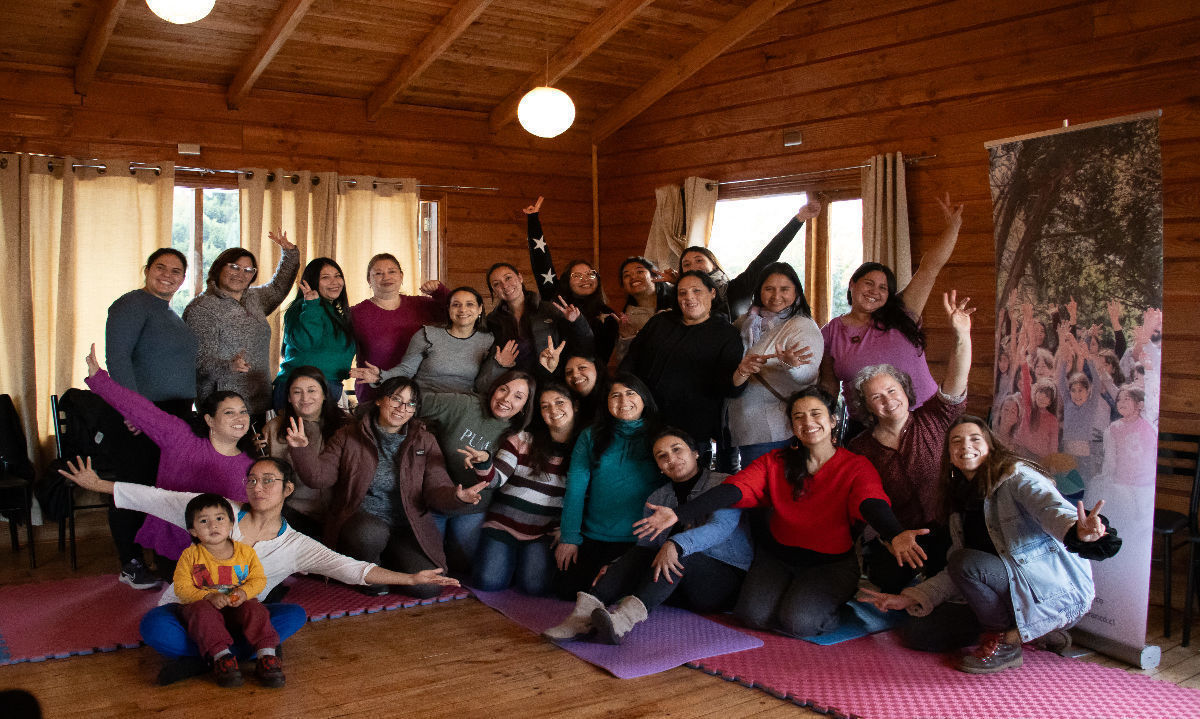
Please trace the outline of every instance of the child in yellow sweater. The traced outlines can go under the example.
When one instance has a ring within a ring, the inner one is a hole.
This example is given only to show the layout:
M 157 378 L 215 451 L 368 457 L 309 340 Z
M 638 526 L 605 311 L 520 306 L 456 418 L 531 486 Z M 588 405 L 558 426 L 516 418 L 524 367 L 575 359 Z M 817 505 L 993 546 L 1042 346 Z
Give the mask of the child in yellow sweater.
M 239 687 L 243 681 L 236 656 L 231 651 L 233 640 L 227 624 L 240 629 L 257 653 L 256 676 L 265 687 L 282 687 L 285 682 L 281 661 L 276 654 L 279 638 L 270 621 L 269 611 L 255 598 L 266 586 L 266 575 L 253 548 L 230 538 L 234 523 L 234 514 L 229 501 L 217 494 L 207 493 L 194 497 L 185 508 L 185 519 L 193 544 L 184 550 L 178 561 L 174 577 L 174 590 L 181 602 L 180 615 L 190 637 L 198 646 L 202 655 L 212 659 L 216 681 L 223 687 Z

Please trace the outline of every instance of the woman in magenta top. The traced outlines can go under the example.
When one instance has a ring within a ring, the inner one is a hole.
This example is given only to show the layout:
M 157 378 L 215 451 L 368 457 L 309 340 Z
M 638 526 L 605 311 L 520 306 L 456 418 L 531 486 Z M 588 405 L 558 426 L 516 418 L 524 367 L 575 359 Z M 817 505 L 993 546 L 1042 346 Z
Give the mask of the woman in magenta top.
M 848 400 L 853 391 L 851 384 L 858 370 L 870 365 L 886 363 L 907 373 L 912 380 L 916 400 L 911 409 L 916 409 L 938 390 L 928 368 L 925 353 L 925 337 L 920 325 L 920 317 L 938 274 L 952 253 L 962 221 L 962 205 L 952 205 L 947 195 L 937 199 L 947 224 L 931 250 L 926 254 L 906 287 L 898 293 L 894 271 L 880 263 L 868 262 L 860 266 L 851 277 L 847 292 L 850 311 L 832 320 L 822 329 L 825 351 L 820 368 L 821 384 L 827 391 L 836 394 L 840 384 L 850 392 L 843 392 L 852 416 L 860 426 L 865 420 Z
M 121 386 L 99 367 L 93 344 L 92 352 L 87 358 L 89 376 L 86 381 L 88 387 L 120 413 L 129 424 L 141 431 L 159 446 L 161 453 L 155 486 L 164 489 L 193 492 L 213 492 L 240 502 L 246 502 L 246 493 L 243 481 L 254 460 L 245 450 L 252 448 L 249 412 L 243 399 L 232 391 L 217 391 L 200 401 L 199 410 L 208 428 L 207 436 L 198 436 L 189 423 L 162 410 L 137 393 Z M 187 531 L 152 516 L 148 516 L 136 536 L 137 543 L 154 551 L 159 557 L 159 570 L 164 571 L 164 559 L 172 564 L 192 541 Z
M 444 317 L 449 293 L 446 287 L 434 279 L 421 285 L 420 291 L 430 297 L 407 296 L 400 293 L 404 274 L 398 260 L 391 254 L 383 253 L 373 256 L 368 264 L 367 279 L 374 295 L 350 308 L 357 347 L 356 367 L 365 367 L 367 362 L 378 367 L 390 368 L 400 364 L 415 333 L 424 325 L 439 322 Z M 376 391 L 366 382 L 359 380 L 355 384 L 355 394 L 359 405 L 374 401 Z

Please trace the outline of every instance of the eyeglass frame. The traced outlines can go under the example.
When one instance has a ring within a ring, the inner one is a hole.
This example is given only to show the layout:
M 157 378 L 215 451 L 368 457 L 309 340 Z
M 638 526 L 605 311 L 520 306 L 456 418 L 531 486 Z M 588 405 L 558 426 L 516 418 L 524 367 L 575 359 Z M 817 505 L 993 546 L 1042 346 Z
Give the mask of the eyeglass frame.
M 257 273 L 257 267 L 252 266 L 250 267 L 244 267 L 235 262 L 227 262 L 224 269 L 235 269 L 252 275 Z
M 281 477 L 265 477 L 260 480 L 255 478 L 247 477 L 242 482 L 248 488 L 253 488 L 261 481 L 263 487 L 268 488 L 276 482 L 284 482 L 285 480 Z
M 594 279 L 592 280 L 598 279 L 599 273 L 595 269 L 587 271 L 587 273 L 569 272 L 569 278 L 575 280 Z

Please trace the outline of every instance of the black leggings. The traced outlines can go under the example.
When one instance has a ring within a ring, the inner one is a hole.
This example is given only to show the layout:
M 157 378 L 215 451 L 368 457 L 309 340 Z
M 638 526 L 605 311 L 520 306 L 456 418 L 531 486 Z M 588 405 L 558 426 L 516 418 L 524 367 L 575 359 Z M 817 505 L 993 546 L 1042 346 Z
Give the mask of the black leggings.
M 839 624 L 838 609 L 853 597 L 858 588 L 859 566 L 853 551 L 823 564 L 794 565 L 778 558 L 760 545 L 743 585 L 734 613 L 742 623 L 752 628 L 771 631 L 797 638 L 807 637 L 834 630 Z
M 635 546 L 615 561 L 597 583 L 592 593 L 607 605 L 626 595 L 636 596 L 650 611 L 673 597 L 673 602 L 698 613 L 711 613 L 731 608 L 747 572 L 699 552 L 680 558 L 680 562 L 684 568 L 683 575 L 671 581 L 661 575 L 657 583 L 653 578 L 654 571 L 652 562 L 659 550 L 651 547 Z
M 596 576 L 602 568 L 615 560 L 635 545 L 633 542 L 607 542 L 585 538 L 578 548 L 576 560 L 565 572 L 558 572 L 553 583 L 553 593 L 561 599 L 574 601 L 578 591 L 592 592 Z
M 346 521 L 341 530 L 337 549 L 347 555 L 360 560 L 374 563 L 391 570 L 408 573 L 413 573 L 438 567 L 422 550 L 411 528 L 407 524 L 394 527 L 366 512 L 359 510 Z M 405 586 L 402 590 L 404 594 L 419 598 L 430 598 L 441 594 L 441 586 L 432 584 Z

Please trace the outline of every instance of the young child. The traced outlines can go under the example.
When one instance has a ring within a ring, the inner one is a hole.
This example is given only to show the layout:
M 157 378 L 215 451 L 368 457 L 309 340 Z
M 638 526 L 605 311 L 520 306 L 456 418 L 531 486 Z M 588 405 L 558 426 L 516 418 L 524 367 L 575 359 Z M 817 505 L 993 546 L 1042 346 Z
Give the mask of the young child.
M 202 655 L 212 659 L 216 680 L 221 687 L 239 687 L 243 680 L 232 647 L 234 641 L 226 624 L 227 620 L 239 628 L 257 652 L 256 676 L 265 687 L 282 687 L 285 682 L 281 661 L 275 652 L 280 639 L 271 624 L 268 610 L 255 598 L 266 586 L 266 575 L 253 548 L 230 539 L 235 520 L 232 507 L 226 499 L 216 494 L 206 493 L 194 497 L 185 508 L 185 521 L 193 543 L 180 555 L 174 576 L 174 590 L 181 603 L 180 614 L 189 636 L 197 645 Z

